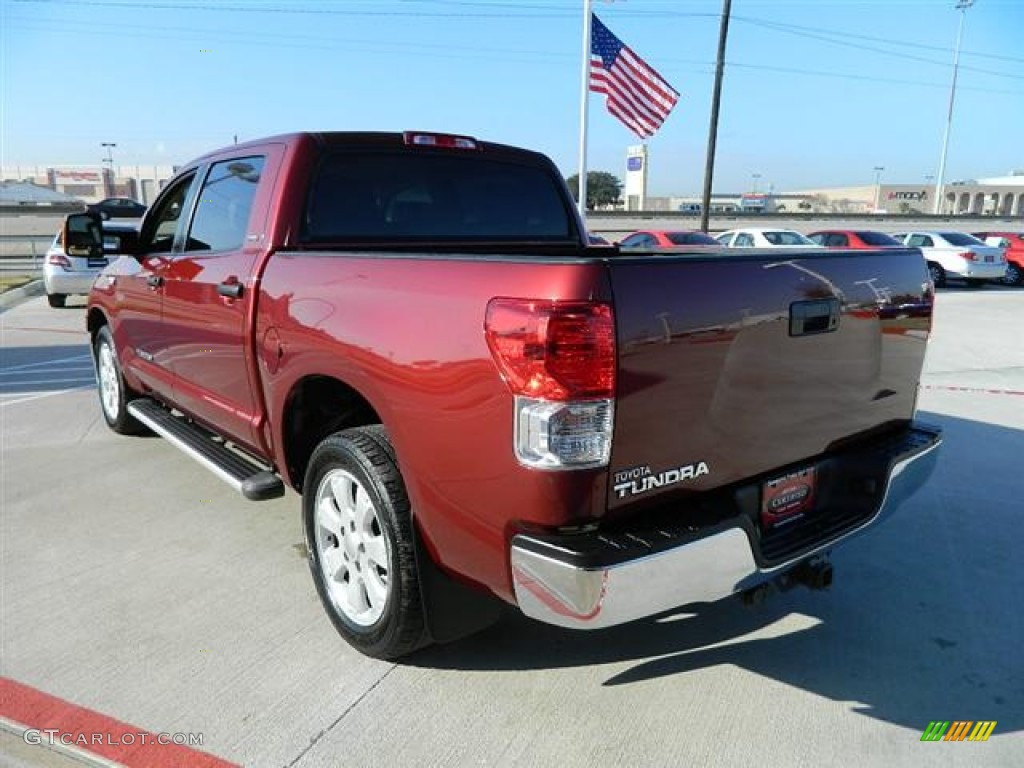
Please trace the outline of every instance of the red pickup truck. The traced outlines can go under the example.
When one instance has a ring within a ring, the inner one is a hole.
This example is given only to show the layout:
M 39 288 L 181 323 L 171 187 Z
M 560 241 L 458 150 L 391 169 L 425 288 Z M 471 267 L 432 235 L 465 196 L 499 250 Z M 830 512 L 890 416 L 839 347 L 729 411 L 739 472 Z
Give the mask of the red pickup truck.
M 344 639 L 366 654 L 393 659 L 432 641 L 452 640 L 494 620 L 501 599 L 542 621 L 579 629 L 604 627 L 735 593 L 760 595 L 769 585 L 829 585 L 831 547 L 882 519 L 925 481 L 936 459 L 941 433 L 912 418 L 931 319 L 932 290 L 920 251 L 675 249 L 667 252 L 591 247 L 557 167 L 537 153 L 458 136 L 411 132 L 295 134 L 232 146 L 185 165 L 148 210 L 137 236 L 96 281 L 86 309 L 103 416 L 117 433 L 149 429 L 163 435 L 251 499 L 278 496 L 287 484 L 300 493 L 311 572 L 327 612 Z M 102 246 L 98 220 L 82 213 L 68 218 L 64 241 L 80 253 Z

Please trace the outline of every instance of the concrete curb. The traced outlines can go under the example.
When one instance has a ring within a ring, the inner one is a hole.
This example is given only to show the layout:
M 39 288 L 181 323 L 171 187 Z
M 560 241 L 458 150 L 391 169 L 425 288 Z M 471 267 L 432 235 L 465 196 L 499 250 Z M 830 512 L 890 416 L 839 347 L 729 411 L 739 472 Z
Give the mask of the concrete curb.
M 45 291 L 44 284 L 41 279 L 36 279 L 23 286 L 10 290 L 0 294 L 0 312 L 18 305 L 31 298 L 42 295 Z

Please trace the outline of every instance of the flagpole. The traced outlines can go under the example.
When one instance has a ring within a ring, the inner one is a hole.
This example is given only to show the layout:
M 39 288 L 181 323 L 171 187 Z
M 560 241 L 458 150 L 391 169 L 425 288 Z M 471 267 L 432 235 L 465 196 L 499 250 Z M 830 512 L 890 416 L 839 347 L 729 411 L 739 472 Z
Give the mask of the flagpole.
M 590 64 L 591 34 L 592 13 L 591 8 L 591 0 L 583 0 L 583 22 L 580 110 L 579 168 L 578 179 L 578 208 L 582 219 L 586 224 L 587 176 L 587 141 Z

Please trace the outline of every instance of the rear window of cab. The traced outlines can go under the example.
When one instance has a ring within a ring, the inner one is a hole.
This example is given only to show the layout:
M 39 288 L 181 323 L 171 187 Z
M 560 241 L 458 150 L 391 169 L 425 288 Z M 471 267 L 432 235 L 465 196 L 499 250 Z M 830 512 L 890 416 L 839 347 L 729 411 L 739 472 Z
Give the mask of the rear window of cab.
M 364 152 L 334 152 L 323 159 L 309 191 L 303 223 L 303 243 L 375 241 L 498 241 L 502 240 L 565 241 L 575 236 L 571 218 L 559 180 L 542 168 L 488 159 L 476 153 L 464 155 Z

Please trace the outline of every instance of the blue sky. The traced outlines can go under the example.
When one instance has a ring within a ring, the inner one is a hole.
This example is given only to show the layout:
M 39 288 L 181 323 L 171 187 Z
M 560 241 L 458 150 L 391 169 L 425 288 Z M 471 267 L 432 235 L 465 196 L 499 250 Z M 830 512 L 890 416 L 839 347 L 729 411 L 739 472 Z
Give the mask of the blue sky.
M 100 142 L 116 142 L 115 165 L 177 164 L 230 142 L 297 130 L 441 130 L 529 147 L 549 154 L 568 176 L 577 169 L 582 0 L 0 0 L 2 165 L 96 165 L 104 155 Z M 733 0 L 714 187 L 721 191 L 758 189 L 872 184 L 875 166 L 884 166 L 883 182 L 921 183 L 938 168 L 958 21 L 955 0 Z M 597 0 L 593 9 L 610 28 L 682 93 L 682 99 L 659 133 L 650 140 L 650 194 L 692 194 L 702 185 L 721 0 Z M 946 180 L 1002 175 L 1024 165 L 1024 0 L 979 0 L 967 12 Z M 625 174 L 625 148 L 636 140 L 590 96 L 589 169 Z

